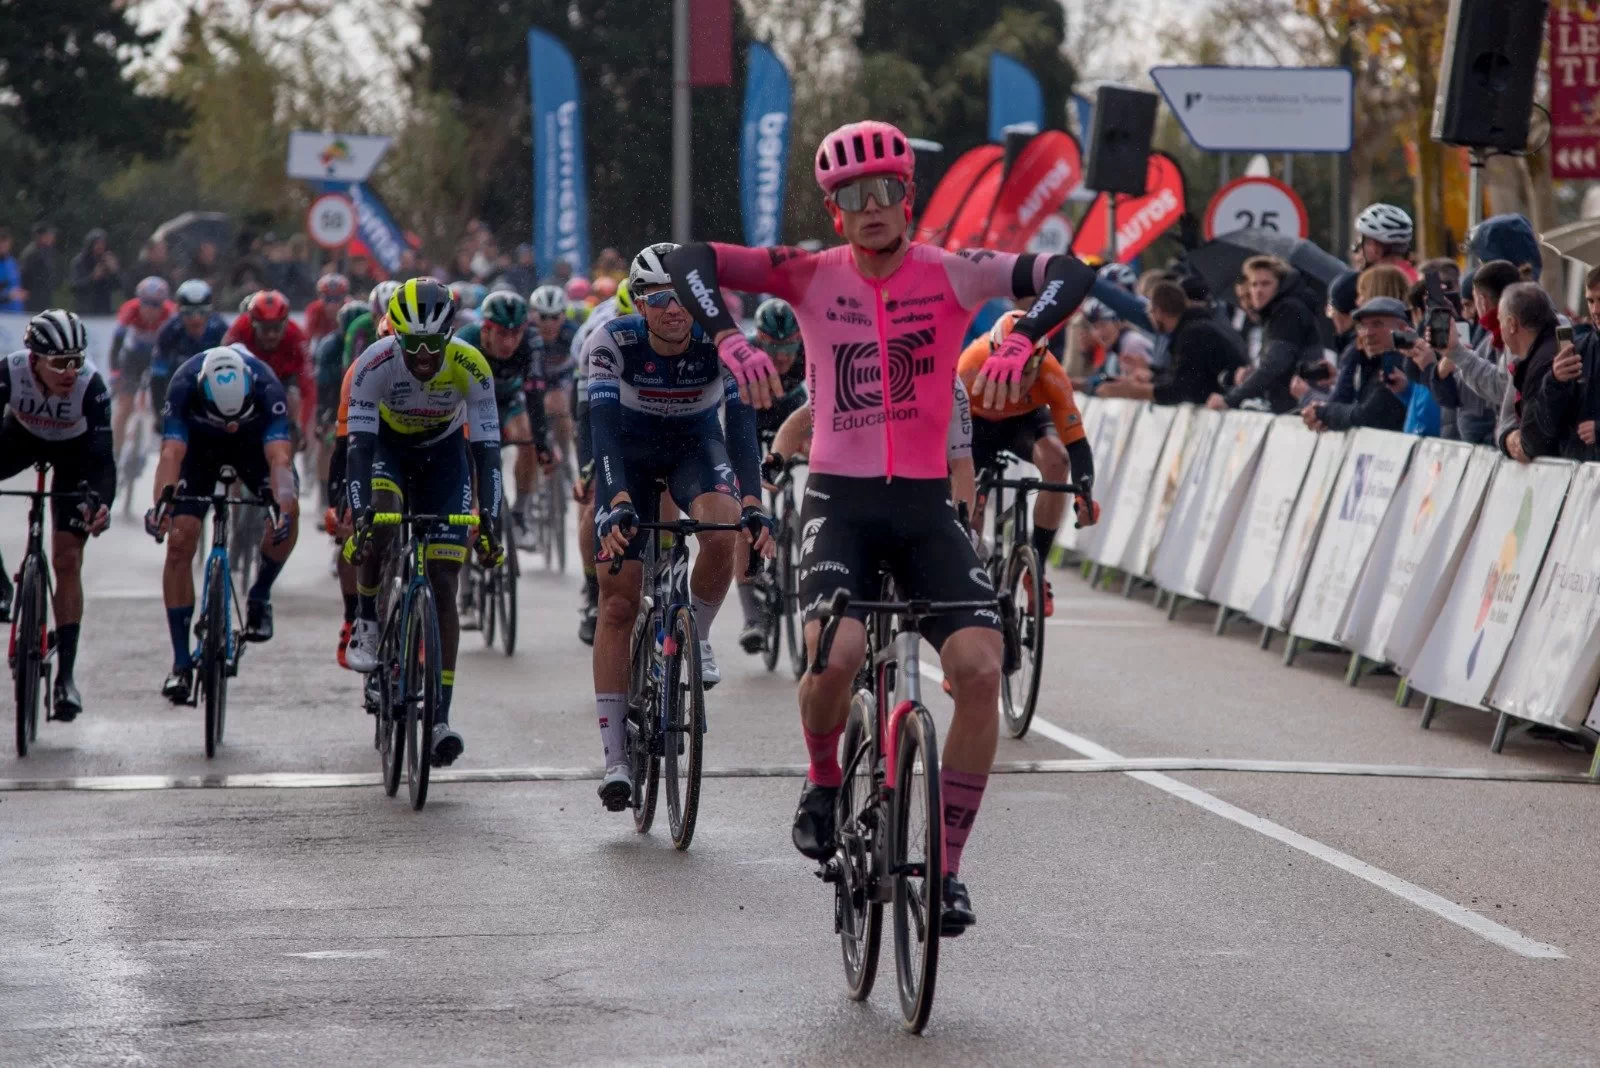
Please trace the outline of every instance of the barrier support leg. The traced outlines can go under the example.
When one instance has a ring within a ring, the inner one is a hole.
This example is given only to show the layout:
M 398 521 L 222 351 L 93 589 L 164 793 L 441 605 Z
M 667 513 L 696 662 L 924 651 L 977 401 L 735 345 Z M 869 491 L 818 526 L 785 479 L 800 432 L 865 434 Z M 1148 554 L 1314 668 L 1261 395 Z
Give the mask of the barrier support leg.
M 1494 734 L 1491 741 L 1490 752 L 1497 754 L 1501 753 L 1508 736 L 1514 728 L 1520 729 L 1521 725 L 1517 718 L 1507 713 L 1501 713 L 1498 718 Z
M 1589 778 L 1593 781 L 1600 782 L 1600 747 L 1597 747 L 1594 759 L 1589 770 Z
M 1403 708 L 1408 707 L 1411 697 L 1411 693 L 1408 679 L 1403 678 L 1398 684 L 1394 700 L 1396 705 Z
M 1282 662 L 1286 667 L 1294 664 L 1299 647 L 1300 639 L 1291 634 L 1286 634 L 1286 643 Z
M 1088 568 L 1086 578 L 1091 588 L 1097 588 L 1102 575 L 1102 566 L 1096 563 L 1091 563 Z
M 1079 563 L 1080 576 L 1085 579 L 1088 579 L 1091 570 L 1093 566 L 1092 561 L 1084 557 Z
M 1225 633 L 1231 614 L 1230 609 L 1225 605 L 1219 605 L 1216 618 L 1214 625 L 1214 634 L 1219 636 Z
M 1170 592 L 1167 604 L 1167 619 L 1170 621 L 1175 619 L 1180 606 L 1181 598 L 1176 592 Z
M 1269 650 L 1272 642 L 1274 631 L 1271 627 L 1263 625 L 1258 643 L 1258 647 L 1263 650 Z
M 1437 710 L 1437 702 L 1435 698 L 1431 696 L 1426 696 L 1422 706 L 1422 712 L 1420 724 L 1421 728 L 1425 730 L 1430 729 L 1432 720 Z
M 1352 652 L 1346 674 L 1346 685 L 1353 687 L 1357 686 L 1364 671 L 1364 658 L 1358 653 Z
M 1125 573 L 1122 591 L 1122 597 L 1126 599 L 1131 597 L 1135 584 L 1135 578 L 1132 572 Z
M 1154 590 L 1153 607 L 1159 610 L 1164 606 L 1167 592 L 1158 585 L 1152 583 Z

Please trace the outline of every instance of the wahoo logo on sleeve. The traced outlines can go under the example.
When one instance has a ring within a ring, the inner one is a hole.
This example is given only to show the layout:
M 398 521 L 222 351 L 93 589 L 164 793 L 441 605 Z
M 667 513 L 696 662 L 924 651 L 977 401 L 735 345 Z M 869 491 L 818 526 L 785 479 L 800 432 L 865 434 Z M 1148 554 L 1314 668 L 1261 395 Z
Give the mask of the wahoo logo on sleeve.
M 702 278 L 698 269 L 694 269 L 687 274 L 686 279 L 691 292 L 702 311 L 709 317 L 718 317 L 721 311 L 711 289 L 707 286 Z

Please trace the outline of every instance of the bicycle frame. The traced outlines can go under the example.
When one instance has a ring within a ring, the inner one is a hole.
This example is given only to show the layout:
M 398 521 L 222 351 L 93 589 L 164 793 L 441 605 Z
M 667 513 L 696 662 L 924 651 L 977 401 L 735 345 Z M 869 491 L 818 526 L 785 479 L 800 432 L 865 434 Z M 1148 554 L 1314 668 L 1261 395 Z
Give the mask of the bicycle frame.
M 995 574 L 1016 544 L 1026 544 L 1031 527 L 1027 496 L 1033 492 L 1059 492 L 1075 496 L 1081 494 L 1081 486 L 1075 482 L 1058 483 L 1032 478 L 1011 479 L 1004 476 L 1005 469 L 1015 459 L 1009 452 L 1000 452 L 992 463 L 984 468 L 977 480 L 977 498 L 986 508 L 999 491 L 1010 489 L 1015 491 L 1008 505 L 1001 509 L 997 496 L 990 511 L 992 533 L 988 568 Z M 1010 537 L 1006 538 L 1005 525 L 1010 521 Z
M 0 490 L 0 496 L 29 497 L 28 534 L 24 552 L 18 563 L 18 575 L 22 574 L 23 566 L 30 557 L 37 557 L 41 564 L 40 571 L 44 579 L 46 619 L 53 610 L 53 573 L 50 567 L 44 539 L 47 500 L 58 498 L 78 499 L 97 507 L 99 498 L 81 482 L 79 490 L 58 492 L 46 489 L 46 476 L 51 467 L 47 462 L 35 463 L 36 481 L 34 490 Z M 16 650 L 17 628 L 21 613 L 14 610 L 7 653 L 14 655 Z M 46 639 L 40 654 L 48 661 L 53 654 Z

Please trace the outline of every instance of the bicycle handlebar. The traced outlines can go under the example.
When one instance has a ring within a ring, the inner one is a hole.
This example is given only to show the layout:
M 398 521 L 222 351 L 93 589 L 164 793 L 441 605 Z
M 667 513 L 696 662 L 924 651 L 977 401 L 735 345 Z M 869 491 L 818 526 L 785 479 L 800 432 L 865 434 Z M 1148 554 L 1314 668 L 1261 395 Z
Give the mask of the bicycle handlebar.
M 853 600 L 848 589 L 840 586 L 834 593 L 828 605 L 819 611 L 818 618 L 823 624 L 819 637 L 817 655 L 810 668 L 811 673 L 820 674 L 826 669 L 838 624 L 850 607 L 869 613 L 907 616 L 914 620 L 927 617 L 965 611 L 997 610 L 1001 607 L 998 599 L 939 601 L 916 599 L 905 601 L 875 601 Z
M 479 516 L 470 514 L 435 514 L 388 512 L 376 512 L 371 515 L 371 526 L 392 526 L 422 524 L 442 524 L 454 526 L 472 526 L 479 525 L 481 521 Z
M 704 523 L 691 519 L 681 519 L 676 521 L 638 522 L 628 528 L 636 533 L 646 531 L 661 531 L 675 533 L 682 537 L 708 531 L 743 531 L 747 529 L 742 523 L 726 524 Z M 761 557 L 752 551 L 746 570 L 746 577 L 754 576 L 759 569 Z M 617 556 L 610 561 L 609 573 L 613 575 L 619 574 L 625 562 L 625 557 Z

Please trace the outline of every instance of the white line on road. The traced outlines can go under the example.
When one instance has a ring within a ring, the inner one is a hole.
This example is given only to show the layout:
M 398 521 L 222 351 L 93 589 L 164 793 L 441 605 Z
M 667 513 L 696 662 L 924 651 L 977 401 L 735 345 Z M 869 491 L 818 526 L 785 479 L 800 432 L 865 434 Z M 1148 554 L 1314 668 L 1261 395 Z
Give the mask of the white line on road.
M 1544 959 L 1567 959 L 1567 954 L 1555 946 L 1538 942 L 1426 889 L 1308 837 L 1224 801 L 1204 791 L 1157 772 L 1129 770 L 1126 775 L 1241 826 L 1257 832 L 1340 869 L 1519 955 Z M 1124 759 L 1114 751 L 1034 716 L 1031 730 L 1091 760 L 1110 761 Z M 923 660 L 920 673 L 936 684 L 943 683 L 943 674 L 938 667 Z

